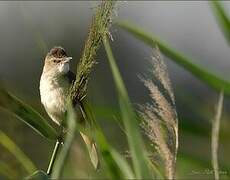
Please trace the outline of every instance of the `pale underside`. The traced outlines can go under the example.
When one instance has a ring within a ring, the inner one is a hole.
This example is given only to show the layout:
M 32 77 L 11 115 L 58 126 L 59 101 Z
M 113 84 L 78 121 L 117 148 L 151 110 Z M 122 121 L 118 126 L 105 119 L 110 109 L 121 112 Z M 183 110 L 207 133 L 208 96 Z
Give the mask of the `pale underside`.
M 66 110 L 66 103 L 68 92 L 70 85 L 70 84 L 64 76 L 54 77 L 43 74 L 41 77 L 40 86 L 40 91 L 41 101 L 45 108 L 48 114 L 53 121 L 60 125 L 61 121 L 65 118 L 64 117 Z

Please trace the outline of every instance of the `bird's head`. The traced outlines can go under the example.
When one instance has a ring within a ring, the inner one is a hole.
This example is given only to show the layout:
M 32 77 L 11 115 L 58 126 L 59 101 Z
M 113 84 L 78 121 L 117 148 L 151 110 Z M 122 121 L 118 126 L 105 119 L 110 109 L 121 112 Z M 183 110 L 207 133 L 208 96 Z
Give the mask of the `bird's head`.
M 73 57 L 68 57 L 64 48 L 60 47 L 54 47 L 48 52 L 45 58 L 45 60 L 43 72 L 55 75 L 61 75 L 67 73 L 69 70 L 69 62 L 72 58 Z

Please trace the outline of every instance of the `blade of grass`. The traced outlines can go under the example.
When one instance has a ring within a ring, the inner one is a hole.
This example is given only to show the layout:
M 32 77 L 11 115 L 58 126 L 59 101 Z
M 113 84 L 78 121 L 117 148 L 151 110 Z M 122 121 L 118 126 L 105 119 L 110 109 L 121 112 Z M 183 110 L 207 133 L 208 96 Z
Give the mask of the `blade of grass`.
M 33 162 L 30 160 L 16 144 L 3 132 L 0 129 L 0 144 L 8 150 L 22 165 L 29 174 L 31 174 L 37 169 Z
M 92 111 L 92 109 L 87 101 L 83 101 L 82 104 L 83 107 L 84 105 L 85 114 L 87 119 L 91 119 L 90 121 L 94 122 L 96 133 L 95 131 L 95 136 L 97 144 L 101 152 L 103 158 L 105 162 L 107 168 L 110 173 L 111 178 L 114 179 L 134 179 L 135 177 L 133 172 L 127 161 L 112 147 L 111 147 L 99 126 L 96 121 L 94 115 Z
M 1 87 L 0 88 L 0 107 L 7 111 L 11 113 L 19 119 L 21 120 L 28 125 L 34 130 L 41 135 L 49 139 L 56 139 L 57 135 L 57 133 L 40 114 L 36 111 L 30 106 L 26 104 L 22 101 L 18 99 L 18 98 L 11 94 Z
M 125 176 L 123 177 L 126 179 L 135 179 L 134 173 L 133 172 L 127 161 L 121 156 L 118 152 L 111 148 L 111 150 L 110 151 L 113 158 L 119 166 L 120 169 Z
M 229 45 L 230 45 L 230 21 L 229 17 L 222 4 L 222 2 L 218 1 L 210 1 L 210 4 L 214 14 L 219 24 L 219 26 L 221 29 L 226 40 Z
M 129 179 L 133 179 L 134 176 L 131 169 L 126 161 L 109 145 L 106 139 L 101 130 L 97 130 L 96 133 L 96 141 L 99 146 L 100 151 L 104 160 L 106 164 L 106 166 L 112 179 L 121 179 L 125 178 Z M 118 164 L 118 163 L 122 163 L 123 164 Z
M 119 26 L 133 35 L 144 42 L 145 43 L 153 48 L 157 45 L 163 54 L 165 55 L 176 63 L 184 68 L 194 75 L 199 79 L 210 86 L 216 90 L 221 91 L 219 90 L 224 90 L 225 94 L 230 95 L 230 82 L 222 79 L 205 69 L 193 63 L 192 64 L 192 60 L 179 52 L 178 52 L 156 37 L 149 33 L 144 31 L 143 29 L 135 25 L 122 21 L 124 22 L 118 22 Z
M 66 137 L 64 141 L 64 145 L 60 152 L 60 153 L 55 162 L 54 165 L 53 171 L 51 175 L 51 179 L 60 179 L 63 172 L 65 163 L 67 159 L 70 149 L 71 146 L 74 139 L 76 126 L 76 118 L 74 110 L 72 107 L 71 103 L 68 103 L 67 121 L 67 127 L 68 131 Z
M 136 178 L 140 179 L 144 178 L 145 179 L 151 178 L 147 163 L 146 161 L 144 144 L 143 144 L 142 140 L 138 126 L 136 115 L 132 107 L 129 99 L 128 94 L 120 74 L 119 70 L 117 66 L 108 40 L 106 36 L 103 38 L 103 42 L 107 55 L 108 59 L 112 72 L 115 83 L 117 89 L 122 117 L 123 122 L 127 133 L 127 138 L 132 158 L 134 169 L 136 176 Z
M 42 170 L 38 170 L 36 171 L 31 175 L 25 178 L 25 180 L 49 180 L 49 176 L 43 171 Z
M 16 174 L 14 169 L 11 168 L 8 164 L 1 162 L 0 163 L 0 177 L 4 176 L 5 178 L 10 179 L 16 179 L 18 178 Z

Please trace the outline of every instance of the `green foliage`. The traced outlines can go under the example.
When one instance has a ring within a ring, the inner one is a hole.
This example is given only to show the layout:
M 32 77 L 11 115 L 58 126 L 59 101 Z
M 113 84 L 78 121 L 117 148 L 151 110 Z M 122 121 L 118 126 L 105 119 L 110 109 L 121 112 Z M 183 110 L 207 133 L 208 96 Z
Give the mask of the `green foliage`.
M 153 48 L 157 45 L 162 53 L 168 57 L 176 63 L 184 68 L 190 72 L 194 75 L 199 79 L 210 86 L 211 87 L 217 90 L 224 90 L 225 94 L 230 95 L 230 82 L 222 79 L 217 76 L 204 68 L 192 63 L 192 60 L 186 56 L 170 47 L 165 43 L 156 37 L 149 33 L 144 31 L 143 29 L 127 22 L 118 22 L 118 25 L 142 41 Z
M 124 84 L 112 53 L 111 47 L 110 47 L 108 39 L 104 37 L 103 41 L 108 58 L 108 59 L 111 69 L 117 90 L 119 101 L 122 118 L 125 128 L 128 142 L 131 153 L 136 178 L 140 179 L 144 178 L 147 179 L 151 177 L 150 174 L 146 159 L 145 152 L 144 144 L 143 144 L 142 140 L 138 126 L 136 115 L 131 105 L 128 95 L 127 91 Z
M 67 127 L 68 131 L 64 141 L 64 145 L 60 152 L 59 156 L 57 158 L 55 163 L 54 164 L 54 168 L 52 173 L 51 176 L 52 179 L 57 179 L 61 178 L 62 173 L 64 169 L 64 166 L 70 150 L 70 148 L 74 139 L 76 126 L 76 118 L 74 110 L 72 107 L 71 103 L 68 104 L 67 113 Z
M 124 179 L 122 178 L 129 179 L 133 179 L 134 175 L 131 168 L 125 159 L 112 147 L 111 146 L 108 142 L 97 122 L 95 120 L 93 112 L 95 111 L 94 109 L 92 112 L 92 110 L 89 104 L 85 101 L 82 105 L 84 106 L 84 108 L 87 119 L 93 122 L 94 122 L 95 128 L 95 133 L 94 135 L 96 139 L 96 141 L 106 165 L 107 168 L 112 179 Z
M 119 165 L 120 171 L 122 171 L 123 174 L 125 179 L 135 179 L 135 176 L 130 166 L 126 160 L 115 150 L 111 148 L 111 150 L 110 151 L 112 156 L 114 160 Z
M 15 172 L 15 170 L 11 167 L 10 166 L 10 165 L 4 162 L 0 162 L 0 177 L 2 177 L 2 176 L 7 178 L 8 179 L 17 179 L 17 172 Z
M 220 1 L 211 1 L 210 3 L 213 10 L 214 15 L 215 15 L 217 20 L 219 24 L 220 29 L 221 28 L 226 40 L 230 46 L 230 20 L 228 15 Z
M 96 134 L 96 141 L 98 145 L 103 158 L 105 162 L 107 168 L 109 172 L 110 177 L 113 179 L 121 179 L 125 177 L 129 177 L 129 174 L 122 174 L 120 167 L 116 160 L 117 157 L 113 157 L 112 150 L 112 148 L 108 143 L 106 139 L 101 130 L 97 130 L 95 134 Z
M 31 175 L 25 178 L 25 180 L 48 180 L 49 178 L 49 176 L 43 171 L 39 170 L 37 171 L 36 171 Z
M 11 94 L 1 87 L 0 88 L 0 107 L 7 111 L 11 113 L 19 119 L 21 120 L 32 128 L 38 133 L 43 136 L 49 139 L 56 139 L 57 135 L 56 131 L 54 130 L 42 116 L 30 106 L 26 104 L 22 101 L 13 95 Z
M 8 150 L 22 165 L 29 174 L 33 173 L 37 168 L 36 167 L 30 159 L 31 158 L 28 158 L 18 146 L 3 132 L 0 129 L 0 144 Z

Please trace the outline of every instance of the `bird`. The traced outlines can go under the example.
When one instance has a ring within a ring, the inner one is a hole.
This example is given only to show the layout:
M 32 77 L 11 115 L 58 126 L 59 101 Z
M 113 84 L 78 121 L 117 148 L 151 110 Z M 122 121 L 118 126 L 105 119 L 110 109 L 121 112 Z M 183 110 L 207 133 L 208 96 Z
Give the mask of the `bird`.
M 65 117 L 67 109 L 67 103 L 68 95 L 71 85 L 75 81 L 76 77 L 74 73 L 70 71 L 70 61 L 72 57 L 67 56 L 66 50 L 60 46 L 56 46 L 49 51 L 45 57 L 44 64 L 40 80 L 40 86 L 39 86 L 41 102 L 50 118 L 59 126 L 63 126 L 63 121 Z M 95 169 L 97 169 L 99 165 L 99 161 L 96 143 L 95 143 L 93 139 L 82 132 L 79 132 L 83 139 L 89 152 L 90 159 Z M 72 103 L 74 104 L 75 113 L 79 115 L 79 107 L 77 107 L 76 103 Z M 80 120 L 77 121 L 80 122 Z M 80 116 L 75 116 L 78 117 Z

